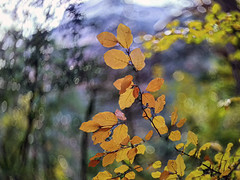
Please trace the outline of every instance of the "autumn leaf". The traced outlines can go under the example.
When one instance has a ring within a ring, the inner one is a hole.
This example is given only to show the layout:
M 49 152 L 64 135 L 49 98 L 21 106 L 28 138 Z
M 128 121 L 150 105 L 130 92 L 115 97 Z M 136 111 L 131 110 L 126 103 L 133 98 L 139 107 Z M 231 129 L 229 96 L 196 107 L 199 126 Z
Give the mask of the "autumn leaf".
M 180 149 L 183 147 L 184 147 L 184 143 L 181 143 L 175 146 L 175 148 L 179 150 Z
M 132 36 L 130 28 L 123 24 L 119 24 L 118 28 L 117 29 L 117 39 L 119 43 L 123 48 L 127 48 L 128 49 L 132 43 L 133 41 L 133 36 Z
M 135 165 L 134 168 L 137 172 L 139 172 L 143 171 L 143 168 L 139 165 Z
M 125 93 L 121 94 L 119 98 L 119 104 L 121 110 L 122 108 L 122 110 L 129 107 L 134 103 L 135 99 L 133 95 L 133 89 L 127 89 Z
M 117 118 L 123 121 L 127 120 L 127 118 L 126 118 L 124 113 L 118 109 L 116 109 L 115 114 Z
M 100 126 L 108 128 L 106 127 L 109 127 L 113 126 L 117 124 L 118 120 L 115 114 L 111 112 L 101 112 L 97 114 L 92 118 L 94 122 L 98 123 Z
M 167 167 L 169 172 L 176 173 L 177 171 L 177 164 L 175 160 L 168 160 Z
M 184 172 L 186 167 L 183 159 L 181 155 L 179 154 L 177 157 L 176 161 L 177 167 L 177 174 L 181 176 L 184 176 Z
M 105 172 L 100 172 L 92 179 L 95 180 L 108 180 L 112 178 L 112 174 L 107 171 L 103 171 Z
M 176 126 L 179 128 L 181 128 L 185 123 L 187 119 L 185 118 L 181 119 L 180 119 Z
M 172 126 L 176 124 L 178 116 L 177 114 L 177 110 L 176 107 L 174 111 L 171 115 L 171 124 Z
M 128 145 L 128 144 L 130 140 L 130 136 L 129 135 L 119 144 L 124 145 Z
M 159 178 L 161 176 L 161 172 L 157 171 L 156 172 L 152 172 L 151 175 L 153 178 Z
M 116 161 L 119 162 L 124 160 L 128 160 L 129 159 L 127 155 L 128 151 L 132 148 L 123 148 L 125 149 L 121 149 L 117 151 Z
M 161 161 L 155 161 L 152 166 L 154 169 L 160 168 L 162 164 Z
M 152 117 L 151 109 L 149 108 L 145 108 L 143 112 L 142 117 L 147 120 Z
M 146 141 L 150 140 L 153 134 L 153 130 L 150 130 L 146 136 L 145 135 L 145 140 L 148 140 Z
M 115 151 L 114 153 L 110 153 L 103 157 L 102 164 L 103 167 L 107 167 L 105 166 L 109 165 L 113 163 L 115 159 L 117 154 L 116 153 Z
M 134 87 L 133 94 L 134 98 L 136 99 L 139 95 L 139 87 Z
M 173 141 L 179 141 L 181 138 L 181 134 L 179 130 L 175 130 L 177 131 L 171 131 L 171 132 L 168 138 Z
M 127 155 L 130 160 L 134 159 L 137 153 L 137 148 L 136 147 L 131 149 L 130 149 L 127 154 Z
M 121 90 L 121 86 L 122 82 L 125 77 L 123 78 L 118 79 L 112 84 L 117 88 L 115 89 Z
M 132 145 L 135 145 L 141 143 L 143 141 L 142 138 L 138 137 L 139 136 L 134 136 L 130 141 Z
M 153 95 L 149 93 L 143 93 L 142 96 L 142 103 L 144 106 L 151 107 L 155 107 L 155 100 Z
M 118 43 L 118 41 L 114 34 L 113 34 L 109 32 L 103 32 L 99 34 L 98 33 L 97 38 L 98 40 L 103 46 L 108 48 L 113 47 Z
M 195 148 L 191 150 L 188 154 L 190 156 L 196 155 L 195 154 L 197 150 L 197 148 Z
M 112 49 L 108 51 L 104 54 L 104 59 L 106 64 L 113 69 L 124 69 L 128 64 L 130 59 L 129 58 L 124 52 L 119 50 L 113 49 Z
M 187 145 L 188 144 L 192 143 L 193 145 L 197 146 L 198 142 L 198 138 L 196 134 L 191 131 L 188 131 L 187 141 Z
M 102 157 L 105 153 L 97 153 L 97 154 L 90 158 L 90 161 L 95 159 L 98 158 Z
M 162 111 L 166 102 L 165 101 L 165 95 L 160 95 L 162 96 L 158 97 L 155 103 L 155 113 L 158 113 Z
M 130 179 L 135 179 L 135 173 L 132 171 L 128 172 L 125 176 L 126 178 L 132 180 Z
M 125 172 L 130 168 L 126 165 L 121 165 L 121 166 L 115 169 L 114 171 L 117 175 L 117 173 L 123 173 Z
M 98 123 L 92 120 L 88 120 L 90 121 L 84 122 L 82 123 L 79 129 L 85 132 L 94 132 L 98 130 L 100 126 Z
M 167 171 L 163 171 L 161 174 L 160 178 L 158 179 L 163 180 L 167 180 L 167 179 L 169 176 L 169 172 Z
M 92 139 L 94 144 L 103 143 L 101 142 L 105 141 L 105 139 L 109 137 L 111 128 L 101 128 L 101 129 L 94 133 L 93 132 Z
M 109 140 L 111 141 L 104 141 L 104 142 L 100 144 L 101 148 L 105 150 L 106 151 L 115 151 L 119 149 L 120 149 L 121 145 L 117 143 L 113 140 Z
M 164 134 L 168 132 L 168 127 L 166 126 L 164 118 L 161 116 L 155 116 L 152 121 L 152 122 L 158 130 L 160 134 Z
M 146 147 L 142 144 L 140 145 L 139 145 L 135 148 L 137 148 L 137 154 L 144 154 L 146 149 Z
M 91 160 L 88 165 L 88 167 L 96 167 L 97 164 L 99 164 L 100 160 Z
M 131 60 L 133 64 L 136 69 L 136 70 L 140 71 L 141 70 L 145 67 L 145 63 L 144 60 L 145 62 L 145 57 L 143 53 L 142 53 L 140 48 L 137 48 L 133 50 L 130 54 Z
M 128 75 L 126 76 L 125 76 L 121 83 L 121 88 L 119 94 L 122 94 L 127 91 L 125 90 L 131 85 L 133 78 L 133 76 L 132 75 Z
M 114 130 L 113 132 L 112 139 L 113 140 L 118 144 L 120 144 L 128 135 L 128 127 L 124 124 L 117 126 Z
M 162 78 L 156 78 L 151 81 L 150 82 L 147 87 L 146 90 L 150 92 L 154 92 L 159 90 L 163 84 L 164 83 L 164 79 Z
M 203 151 L 210 148 L 211 147 L 211 143 L 206 143 L 202 146 L 201 147 L 198 152 L 197 155 L 197 156 L 199 159 L 201 155 L 201 151 Z

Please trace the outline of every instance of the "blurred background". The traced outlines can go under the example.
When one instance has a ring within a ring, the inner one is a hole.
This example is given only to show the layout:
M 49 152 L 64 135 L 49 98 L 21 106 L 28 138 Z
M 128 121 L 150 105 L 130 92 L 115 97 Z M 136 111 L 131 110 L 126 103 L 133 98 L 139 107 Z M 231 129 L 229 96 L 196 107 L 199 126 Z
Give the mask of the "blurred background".
M 106 30 L 115 34 L 118 24 L 122 23 L 130 27 L 134 38 L 132 48 L 139 47 L 144 51 L 143 43 L 151 39 L 157 33 L 163 31 L 168 23 L 176 19 L 182 22 L 189 20 L 203 20 L 213 2 L 209 0 L 108 0 L 55 0 L 51 1 L 43 0 L 1 0 L 0 5 L 0 179 L 22 180 L 27 179 L 56 179 L 65 180 L 90 179 L 103 169 L 99 164 L 96 168 L 88 168 L 88 159 L 101 150 L 98 146 L 93 146 L 91 137 L 79 130 L 81 123 L 90 119 L 98 112 L 107 111 L 115 111 L 118 107 L 118 92 L 112 84 L 117 79 L 129 74 L 134 75 L 136 83 L 144 88 L 153 77 L 162 77 L 166 80 L 163 88 L 154 95 L 166 94 L 166 107 L 162 114 L 169 124 L 170 115 L 174 107 L 178 108 L 180 118 L 185 117 L 189 120 L 184 127 L 182 142 L 186 141 L 187 130 L 191 130 L 198 134 L 200 145 L 209 141 L 219 143 L 224 148 L 228 142 L 238 143 L 240 124 L 240 104 L 236 100 L 240 93 L 238 84 L 240 81 L 240 65 L 236 62 L 236 69 L 227 62 L 221 52 L 216 53 L 216 48 L 205 42 L 198 44 L 187 44 L 182 41 L 178 41 L 166 51 L 146 53 L 146 67 L 140 72 L 135 74 L 130 67 L 123 70 L 113 70 L 104 64 L 103 55 L 107 50 L 96 39 L 96 35 Z M 139 157 L 138 162 L 148 167 L 147 163 L 159 159 L 164 163 L 170 158 L 174 159 L 176 154 L 171 144 L 154 136 L 152 140 L 146 144 L 146 154 L 144 158 Z M 145 136 L 151 125 L 140 116 L 138 105 L 125 110 L 130 135 Z M 218 0 L 224 12 L 239 11 L 239 1 L 231 0 L 227 1 Z M 149 173 L 144 172 L 136 179 L 149 179 Z M 235 70 L 239 76 L 234 76 Z

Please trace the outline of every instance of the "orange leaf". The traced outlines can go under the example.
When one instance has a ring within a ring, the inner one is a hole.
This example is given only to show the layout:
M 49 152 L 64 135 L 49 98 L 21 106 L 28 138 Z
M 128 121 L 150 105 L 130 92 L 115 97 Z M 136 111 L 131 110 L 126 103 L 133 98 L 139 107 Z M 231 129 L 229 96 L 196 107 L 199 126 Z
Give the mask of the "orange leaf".
M 161 174 L 160 178 L 158 179 L 163 180 L 167 180 L 168 176 L 169 178 L 170 173 L 167 171 L 163 171 Z
M 145 108 L 142 115 L 144 119 L 148 120 L 148 119 L 152 117 L 151 110 L 150 108 Z
M 112 153 L 110 153 L 103 157 L 102 164 L 103 167 L 107 167 L 105 166 L 112 164 L 114 161 L 116 157 L 116 152 Z
M 128 145 L 128 143 L 130 140 L 130 136 L 129 135 L 119 144 L 124 145 L 126 145 L 124 146 Z
M 150 140 L 153 134 L 153 130 L 150 130 L 146 136 L 145 137 L 145 138 L 147 141 Z
M 138 136 L 134 136 L 130 141 L 132 145 L 140 144 L 143 140 L 141 140 L 143 139 Z
M 160 95 L 162 96 L 158 97 L 155 103 L 155 113 L 158 113 L 162 111 L 166 102 L 165 101 L 165 95 Z
M 164 79 L 162 78 L 156 78 L 151 81 L 150 82 L 147 87 L 146 90 L 150 92 L 154 92 L 159 90 L 163 84 L 164 83 Z
M 183 126 L 185 123 L 187 119 L 185 118 L 181 119 L 180 119 L 176 126 L 179 128 Z
M 136 99 L 139 95 L 139 88 L 138 87 L 134 87 L 133 94 L 134 98 Z
M 121 148 L 121 145 L 116 143 L 114 140 L 109 140 L 111 141 L 105 141 L 99 145 L 103 148 L 101 149 L 104 149 L 106 151 L 115 151 Z
M 143 53 L 142 53 L 140 48 L 137 48 L 133 50 L 130 55 L 131 59 L 133 64 L 136 69 L 136 70 L 140 71 L 141 70 L 145 67 L 145 63 L 144 60 L 145 62 L 145 57 Z
M 92 139 L 94 144 L 103 143 L 101 142 L 105 141 L 105 139 L 109 137 L 111 128 L 101 128 L 101 129 L 94 133 L 93 132 Z
M 105 127 L 110 127 L 115 125 L 116 123 L 117 125 L 118 120 L 116 116 L 111 112 L 101 112 L 97 114 L 92 118 L 94 122 L 98 123 L 100 126 Z
M 117 79 L 113 84 L 116 88 L 116 89 L 120 90 L 121 89 L 121 85 L 124 78 L 119 78 L 121 79 Z
M 142 101 L 143 105 L 147 106 L 148 104 L 148 107 L 154 107 L 155 105 L 155 100 L 153 95 L 149 93 L 143 93 L 142 96 Z
M 134 168 L 137 172 L 139 172 L 143 171 L 143 168 L 139 165 L 135 165 Z
M 119 50 L 113 49 L 112 49 L 108 51 L 104 54 L 104 59 L 106 64 L 113 69 L 124 69 L 128 64 L 130 59 L 129 58 L 124 52 Z
M 97 153 L 96 155 L 90 158 L 90 162 L 91 161 L 97 158 L 101 157 L 106 153 Z
M 112 174 L 107 171 L 103 171 L 105 172 L 100 172 L 96 175 L 98 176 L 93 177 L 93 180 L 108 180 L 112 178 Z
M 121 84 L 121 88 L 119 94 L 122 94 L 127 91 L 125 90 L 131 85 L 133 78 L 133 76 L 132 75 L 128 75 L 126 76 L 125 76 Z
M 103 46 L 108 48 L 113 47 L 117 44 L 118 41 L 114 34 L 113 34 L 109 32 L 103 32 L 97 35 L 98 42 L 99 41 Z
M 114 130 L 113 132 L 112 139 L 113 140 L 118 144 L 120 144 L 126 137 L 127 139 L 128 133 L 128 127 L 124 124 L 117 126 Z
M 133 36 L 132 36 L 130 28 L 122 24 L 119 24 L 118 28 L 117 29 L 117 38 L 119 43 L 123 48 L 127 48 L 128 49 L 132 43 L 133 41 Z
M 127 155 L 130 160 L 134 159 L 137 153 L 137 148 L 133 148 L 128 151 Z
M 88 165 L 88 167 L 94 167 L 101 161 L 99 160 L 91 160 Z
M 152 121 L 154 125 L 155 125 L 158 130 L 160 134 L 164 134 L 168 132 L 168 127 L 166 126 L 164 118 L 161 116 L 156 116 L 152 119 L 154 120 Z
M 119 105 L 122 110 L 129 107 L 134 103 L 135 99 L 133 95 L 133 89 L 127 89 L 125 93 L 121 94 L 119 98 Z
M 175 130 L 177 131 L 171 131 L 171 132 L 168 138 L 173 141 L 179 141 L 181 138 L 181 134 L 179 130 Z
M 79 129 L 85 132 L 94 132 L 99 129 L 100 125 L 98 123 L 91 120 L 90 120 L 86 122 L 84 122 L 82 123 Z
M 121 111 L 117 109 L 116 108 L 115 114 L 117 118 L 124 121 L 128 119 L 126 118 L 124 113 Z
M 171 124 L 172 126 L 176 124 L 178 116 L 177 114 L 177 110 L 176 107 L 174 112 L 172 112 L 171 117 Z

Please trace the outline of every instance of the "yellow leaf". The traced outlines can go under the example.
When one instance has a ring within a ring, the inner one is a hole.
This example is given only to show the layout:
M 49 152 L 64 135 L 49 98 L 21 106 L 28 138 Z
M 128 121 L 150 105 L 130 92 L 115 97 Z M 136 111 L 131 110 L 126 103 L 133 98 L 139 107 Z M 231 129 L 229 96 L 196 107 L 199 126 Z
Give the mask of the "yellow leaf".
M 167 167 L 169 172 L 176 173 L 177 171 L 177 165 L 175 160 L 168 160 Z
M 101 142 L 105 141 L 106 138 L 109 137 L 111 128 L 101 128 L 101 129 L 94 133 L 93 132 L 92 139 L 94 144 L 103 143 Z
M 211 143 L 206 143 L 202 146 L 201 147 L 198 152 L 197 155 L 197 156 L 199 159 L 201 155 L 201 151 L 208 149 L 211 147 Z
M 128 172 L 125 176 L 126 178 L 131 179 L 135 179 L 135 174 L 132 170 L 131 172 Z
M 188 154 L 189 156 L 193 156 L 196 152 L 197 148 L 195 148 L 191 150 Z
M 142 138 L 141 138 L 138 136 L 134 136 L 130 141 L 132 145 L 135 145 L 141 143 L 143 141 Z
M 137 148 L 137 154 L 144 154 L 146 149 L 146 147 L 142 144 L 140 145 L 139 145 L 135 148 Z
M 117 29 L 117 38 L 119 43 L 123 48 L 127 48 L 128 49 L 132 43 L 133 41 L 133 36 L 132 36 L 130 28 L 122 24 L 119 24 L 118 28 Z
M 186 177 L 186 180 L 190 180 L 199 178 L 203 175 L 203 171 L 197 170 L 193 171 Z
M 155 100 L 153 95 L 149 93 L 143 93 L 142 96 L 142 102 L 144 106 L 151 107 L 155 107 Z
M 133 148 L 128 151 L 127 155 L 130 160 L 134 159 L 137 153 L 137 148 Z
M 169 139 L 173 141 L 179 141 L 181 138 L 181 134 L 179 130 L 175 130 L 177 131 L 171 131 L 170 136 L 169 134 Z
M 180 119 L 176 126 L 179 128 L 181 128 L 185 123 L 187 119 L 185 118 L 181 119 Z
M 139 172 L 143 171 L 143 168 L 139 165 L 135 165 L 134 168 L 137 172 Z
M 128 133 L 128 127 L 124 124 L 117 126 L 114 130 L 113 132 L 112 139 L 113 140 L 118 144 L 120 144 L 126 137 L 127 139 Z
M 148 140 L 146 141 L 150 140 L 153 134 L 153 130 L 150 130 L 146 136 L 145 135 L 145 140 Z
M 153 178 L 159 178 L 161 176 L 161 172 L 157 171 L 156 172 L 152 172 L 151 175 Z
M 105 172 L 100 172 L 97 174 L 98 175 L 94 177 L 93 180 L 108 180 L 112 178 L 112 174 L 107 171 L 103 171 Z
M 133 89 L 127 89 L 125 93 L 121 94 L 119 98 L 119 105 L 122 110 L 129 107 L 134 103 L 135 99 L 133 95 Z
M 128 160 L 129 159 L 127 155 L 128 151 L 132 148 L 124 148 L 126 149 L 121 149 L 118 151 L 117 152 L 116 161 L 119 162 L 124 160 Z
M 171 124 L 172 126 L 176 124 L 178 116 L 177 114 L 177 110 L 175 107 L 175 111 L 171 114 Z
M 164 83 L 164 79 L 162 78 L 156 78 L 151 81 L 150 82 L 147 87 L 146 90 L 150 92 L 154 92 L 159 90 L 163 84 Z
M 123 173 L 125 172 L 130 168 L 126 165 L 121 165 L 121 166 L 115 169 L 114 171 L 117 175 L 117 173 Z
M 105 150 L 106 151 L 115 151 L 119 149 L 120 149 L 121 145 L 116 143 L 114 140 L 109 140 L 111 141 L 104 141 L 104 142 L 100 144 L 101 148 Z
M 152 117 L 151 109 L 149 108 L 145 108 L 142 115 L 144 119 L 148 120 L 148 119 Z
M 103 32 L 99 34 L 98 33 L 97 38 L 99 41 L 103 46 L 108 48 L 113 47 L 117 44 L 118 41 L 114 34 L 113 34 L 109 32 Z
M 166 126 L 164 118 L 161 116 L 155 116 L 152 121 L 155 126 L 158 130 L 160 134 L 164 134 L 168 132 L 168 127 Z
M 145 62 L 145 57 L 143 53 L 142 53 L 140 48 L 137 48 L 133 50 L 130 55 L 131 59 L 131 60 L 133 64 L 136 69 L 136 70 L 140 71 L 141 70 L 145 67 L 145 63 L 144 60 Z
M 178 148 L 178 150 L 181 149 L 183 146 L 184 148 L 184 143 L 181 143 L 175 146 L 177 150 Z
M 162 96 L 158 97 L 155 103 L 155 113 L 158 113 L 162 111 L 166 102 L 165 101 L 165 95 L 160 95 Z
M 97 122 L 90 120 L 86 122 L 84 122 L 82 123 L 79 129 L 85 132 L 94 132 L 99 129 L 100 126 Z
M 181 176 L 184 176 L 184 172 L 186 167 L 183 159 L 181 155 L 179 154 L 177 157 L 176 161 L 177 167 L 177 174 Z
M 197 146 L 198 142 L 198 138 L 196 134 L 191 131 L 188 131 L 187 143 L 190 144 L 191 143 L 196 146 Z
M 155 161 L 152 166 L 154 169 L 160 168 L 162 164 L 161 161 Z
M 119 94 L 122 94 L 127 91 L 125 90 L 131 85 L 133 78 L 133 76 L 132 75 L 128 75 L 126 76 L 125 76 L 121 84 L 121 88 Z
M 128 65 L 129 61 L 129 57 L 122 51 L 114 49 L 112 49 L 108 51 L 104 54 L 104 59 L 106 64 L 113 69 L 123 69 Z
M 94 122 L 98 123 L 100 126 L 105 127 L 109 127 L 113 126 L 117 124 L 118 120 L 114 113 L 110 112 L 101 112 L 97 114 L 92 118 Z
M 116 152 L 112 153 L 110 153 L 103 157 L 102 164 L 103 167 L 107 167 L 105 166 L 112 164 L 114 161 L 116 157 Z

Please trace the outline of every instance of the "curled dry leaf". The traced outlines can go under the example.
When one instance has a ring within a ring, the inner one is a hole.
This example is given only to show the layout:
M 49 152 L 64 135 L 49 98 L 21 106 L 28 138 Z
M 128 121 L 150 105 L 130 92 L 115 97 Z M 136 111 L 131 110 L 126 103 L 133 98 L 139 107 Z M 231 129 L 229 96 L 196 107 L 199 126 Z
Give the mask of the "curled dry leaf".
M 124 113 L 118 109 L 116 109 L 115 114 L 117 118 L 124 121 L 128 119 L 126 118 Z
M 103 46 L 108 48 L 113 47 L 118 43 L 118 41 L 114 34 L 113 34 L 109 32 L 103 32 L 99 34 L 98 33 L 97 38 L 98 40 Z

